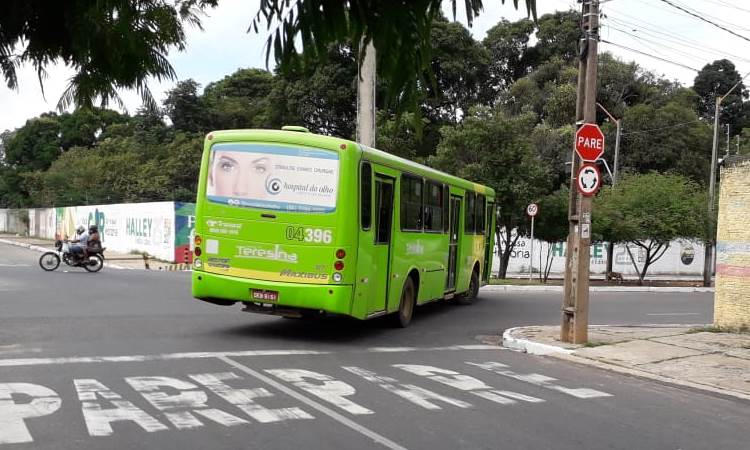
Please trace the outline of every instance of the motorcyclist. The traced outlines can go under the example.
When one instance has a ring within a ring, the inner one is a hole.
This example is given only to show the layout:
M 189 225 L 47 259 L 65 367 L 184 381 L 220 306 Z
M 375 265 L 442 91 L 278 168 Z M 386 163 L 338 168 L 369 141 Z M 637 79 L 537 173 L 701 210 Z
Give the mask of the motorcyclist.
M 86 248 L 89 240 L 89 235 L 86 231 L 86 228 L 80 224 L 76 230 L 76 238 L 71 241 L 70 252 L 77 258 L 83 256 L 85 248 Z
M 100 235 L 98 231 L 98 226 L 94 224 L 89 226 L 88 233 L 88 238 L 86 250 L 83 255 L 86 255 L 90 252 L 96 252 L 101 250 L 101 240 Z

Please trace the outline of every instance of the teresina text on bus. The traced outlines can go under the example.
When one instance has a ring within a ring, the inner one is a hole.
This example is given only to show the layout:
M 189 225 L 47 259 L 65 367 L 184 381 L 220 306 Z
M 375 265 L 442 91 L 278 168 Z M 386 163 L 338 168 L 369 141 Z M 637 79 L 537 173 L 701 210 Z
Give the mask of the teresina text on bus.
M 241 258 L 258 259 L 267 259 L 292 263 L 297 263 L 298 259 L 298 255 L 295 253 L 287 252 L 281 249 L 280 245 L 276 244 L 272 249 L 264 249 L 251 246 L 237 246 L 237 250 L 238 252 L 237 257 Z

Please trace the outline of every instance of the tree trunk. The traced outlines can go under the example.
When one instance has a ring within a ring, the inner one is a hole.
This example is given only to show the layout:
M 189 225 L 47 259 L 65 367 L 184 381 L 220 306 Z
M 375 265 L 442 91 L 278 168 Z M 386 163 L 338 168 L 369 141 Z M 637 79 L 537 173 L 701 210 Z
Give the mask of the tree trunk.
M 504 280 L 507 276 L 507 271 L 511 254 L 518 240 L 519 236 L 512 237 L 512 230 L 504 226 L 503 231 L 499 231 L 498 235 L 503 237 L 497 242 L 502 242 L 504 245 L 499 246 L 500 268 L 499 267 L 498 277 Z
M 610 277 L 609 275 L 613 270 L 614 248 L 615 242 L 609 242 L 607 248 L 607 260 L 605 274 L 605 281 L 610 281 Z

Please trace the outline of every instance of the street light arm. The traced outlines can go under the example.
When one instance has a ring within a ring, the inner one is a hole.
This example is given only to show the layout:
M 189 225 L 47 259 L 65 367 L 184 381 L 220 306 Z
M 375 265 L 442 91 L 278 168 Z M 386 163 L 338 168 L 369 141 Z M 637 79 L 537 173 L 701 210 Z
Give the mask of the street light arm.
M 614 118 L 601 104 L 597 102 L 596 104 L 610 119 L 616 123 L 619 123 L 619 120 Z
M 749 75 L 750 77 L 750 72 L 748 72 L 744 77 L 733 86 L 732 87 L 727 93 L 722 96 L 717 97 L 718 101 L 717 103 L 720 104 L 723 99 L 730 95 L 733 90 L 738 87 L 740 83 L 742 83 Z

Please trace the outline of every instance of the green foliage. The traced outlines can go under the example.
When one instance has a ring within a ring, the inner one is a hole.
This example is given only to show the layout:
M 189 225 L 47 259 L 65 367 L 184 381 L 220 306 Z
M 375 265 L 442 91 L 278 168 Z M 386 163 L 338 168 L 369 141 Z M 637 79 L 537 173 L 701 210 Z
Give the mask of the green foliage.
M 639 278 L 642 282 L 650 266 L 666 252 L 672 240 L 680 238 L 691 239 L 704 235 L 707 225 L 705 210 L 706 200 L 705 192 L 694 182 L 683 176 L 677 175 L 666 175 L 653 172 L 646 174 L 636 174 L 623 176 L 615 187 L 605 187 L 594 201 L 593 230 L 597 238 L 611 242 L 629 242 L 644 250 L 646 254 L 644 264 L 640 271 Z
M 721 59 L 703 67 L 695 79 L 693 89 L 700 96 L 698 113 L 707 120 L 713 120 L 715 112 L 715 102 L 717 97 L 726 95 L 735 84 L 740 83 L 721 103 L 720 120 L 722 124 L 730 123 L 730 133 L 737 134 L 741 131 L 745 114 L 743 100 L 748 98 L 749 93 L 742 82 L 742 78 L 732 62 L 726 59 Z
M 159 80 L 175 78 L 175 72 L 165 57 L 171 49 L 184 50 L 185 37 L 183 23 L 200 26 L 199 14 L 203 9 L 215 6 L 218 0 L 103 0 L 99 1 L 77 0 L 5 0 L 0 18 L 0 69 L 9 88 L 17 88 L 16 68 L 24 64 L 31 64 L 37 71 L 41 83 L 46 76 L 45 66 L 60 60 L 76 71 L 58 103 L 59 110 L 72 105 L 91 107 L 98 98 L 103 107 L 112 101 L 122 103 L 115 89 L 132 88 L 138 91 L 146 104 L 156 106 L 146 83 L 149 76 Z
M 344 42 L 361 43 L 373 43 L 376 49 L 382 49 L 377 54 L 377 63 L 380 76 L 385 82 L 385 103 L 407 106 L 414 112 L 425 87 L 431 83 L 423 77 L 432 60 L 430 41 L 434 22 L 441 14 L 442 0 L 405 0 L 383 1 L 361 0 L 304 0 L 290 4 L 285 0 L 263 0 L 251 27 L 256 32 L 266 27 L 273 30 L 267 40 L 267 59 L 272 51 L 276 61 L 284 72 L 299 65 L 327 59 L 330 46 Z M 470 25 L 483 6 L 483 0 L 466 0 L 466 18 Z M 534 16 L 536 0 L 524 0 L 528 11 Z M 300 42 L 303 51 L 301 55 L 296 51 Z M 455 16 L 456 0 L 451 0 Z M 517 7 L 520 0 L 513 0 L 513 4 Z

